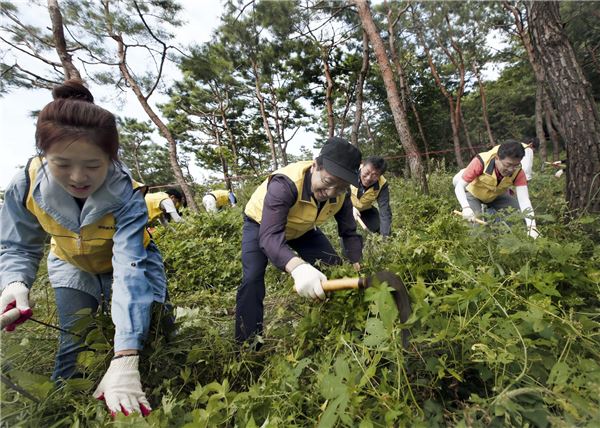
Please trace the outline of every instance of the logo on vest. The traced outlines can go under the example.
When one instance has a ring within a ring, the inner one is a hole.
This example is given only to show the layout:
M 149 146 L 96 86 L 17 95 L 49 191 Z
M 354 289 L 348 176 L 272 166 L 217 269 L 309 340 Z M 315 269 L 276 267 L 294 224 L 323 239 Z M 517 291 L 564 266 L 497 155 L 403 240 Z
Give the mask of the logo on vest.
M 115 230 L 115 227 L 114 226 L 110 226 L 98 225 L 99 230 L 100 229 L 107 230 Z

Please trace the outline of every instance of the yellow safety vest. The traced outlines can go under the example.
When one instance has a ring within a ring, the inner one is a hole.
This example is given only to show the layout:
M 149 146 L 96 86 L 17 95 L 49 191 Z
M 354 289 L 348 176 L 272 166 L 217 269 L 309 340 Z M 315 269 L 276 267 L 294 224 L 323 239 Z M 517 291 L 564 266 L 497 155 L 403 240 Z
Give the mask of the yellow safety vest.
M 82 227 L 79 233 L 74 232 L 62 226 L 48 214 L 42 210 L 33 197 L 33 184 L 43 161 L 39 156 L 29 160 L 26 170 L 29 176 L 29 185 L 25 204 L 27 208 L 37 219 L 42 228 L 51 236 L 51 250 L 58 258 L 71 264 L 84 271 L 94 274 L 106 273 L 112 271 L 112 256 L 113 238 L 115 231 L 115 220 L 112 213 L 108 213 L 92 224 Z M 145 192 L 147 187 L 132 179 L 133 188 Z M 151 239 L 149 233 L 144 229 L 144 247 L 147 247 Z
M 225 190 L 215 190 L 208 193 L 212 195 L 215 197 L 216 201 L 216 206 L 217 208 L 221 208 L 224 206 L 229 204 L 229 192 Z
M 149 193 L 145 195 L 145 201 L 147 206 L 148 214 L 148 223 L 151 223 L 160 217 L 163 213 L 160 204 L 164 199 L 169 199 L 169 195 L 164 192 L 157 192 L 155 193 Z
M 313 161 L 304 161 L 293 163 L 274 172 L 258 187 L 252 195 L 245 209 L 245 214 L 260 224 L 262 217 L 262 211 L 268 183 L 274 175 L 284 175 L 290 179 L 294 184 L 298 192 L 296 203 L 289 209 L 285 231 L 285 236 L 286 240 L 290 240 L 298 238 L 310 230 L 322 224 L 328 219 L 336 214 L 341 208 L 345 199 L 345 194 L 330 199 L 325 202 L 325 206 L 318 213 L 318 206 L 314 199 L 309 195 L 307 199 L 303 199 L 303 194 L 304 178 L 307 171 L 311 168 Z
M 489 151 L 481 153 L 478 156 L 483 163 L 483 173 L 472 181 L 466 188 L 472 195 L 484 203 L 489 203 L 505 192 L 508 188 L 512 186 L 521 169 L 519 166 L 510 177 L 503 177 L 499 184 L 495 169 L 495 161 L 499 146 L 497 146 Z
M 378 182 L 372 186 L 363 193 L 359 199 L 358 196 L 358 188 L 354 186 L 351 186 L 351 198 L 353 206 L 357 208 L 360 211 L 364 211 L 371 208 L 376 201 L 380 192 L 384 184 L 388 181 L 382 176 L 380 176 Z

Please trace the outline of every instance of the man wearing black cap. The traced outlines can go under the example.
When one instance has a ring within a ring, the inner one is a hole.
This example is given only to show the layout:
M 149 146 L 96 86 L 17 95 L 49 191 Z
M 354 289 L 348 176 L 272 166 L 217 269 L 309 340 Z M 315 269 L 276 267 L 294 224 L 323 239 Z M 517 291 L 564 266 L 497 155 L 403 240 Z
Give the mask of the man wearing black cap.
M 263 313 L 263 301 L 265 294 L 264 273 L 269 260 L 278 268 L 286 271 L 292 275 L 296 292 L 303 297 L 324 299 L 325 295 L 321 283 L 327 277 L 313 266 L 318 261 L 329 265 L 340 264 L 341 260 L 326 237 L 317 227 L 331 217 L 335 217 L 347 256 L 358 270 L 362 253 L 362 239 L 357 233 L 350 199 L 347 195 L 350 185 L 358 186 L 358 170 L 361 160 L 361 152 L 346 140 L 339 138 L 329 138 L 315 160 L 294 163 L 275 171 L 256 189 L 245 208 L 242 245 L 243 280 L 237 292 L 235 337 L 240 343 L 254 335 L 262 333 Z

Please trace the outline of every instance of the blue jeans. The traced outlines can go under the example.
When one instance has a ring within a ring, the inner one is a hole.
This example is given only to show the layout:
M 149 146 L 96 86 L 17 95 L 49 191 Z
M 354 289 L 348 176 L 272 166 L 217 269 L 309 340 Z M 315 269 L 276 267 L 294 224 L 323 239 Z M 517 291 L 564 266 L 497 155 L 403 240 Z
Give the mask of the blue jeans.
M 68 331 L 73 331 L 77 322 L 88 315 L 79 314 L 76 312 L 86 309 L 90 309 L 92 314 L 96 313 L 99 303 L 96 298 L 86 292 L 71 288 L 61 287 L 54 289 L 55 293 L 57 310 L 59 319 L 59 324 L 62 329 Z M 51 378 L 54 382 L 60 378 L 65 379 L 79 376 L 76 371 L 76 363 L 78 354 L 85 349 L 84 340 L 86 331 L 77 331 L 78 336 L 62 332 L 60 333 L 58 350 L 55 357 L 55 364 L 53 373 Z M 106 290 L 110 294 L 110 285 Z
M 490 202 L 485 204 L 470 193 L 471 192 L 465 191 L 469 205 L 477 216 L 482 213 L 482 205 L 486 205 L 489 213 L 494 213 L 507 208 L 511 207 L 518 211 L 520 208 L 516 197 L 510 195 L 508 191 L 500 195 Z
M 89 315 L 77 313 L 87 308 L 91 314 L 96 314 L 100 305 L 103 312 L 107 312 L 110 306 L 113 277 L 112 272 L 101 274 L 93 274 L 82 271 L 72 265 L 57 258 L 54 254 L 50 253 L 48 257 L 48 272 L 50 281 L 54 289 L 60 328 L 67 331 L 73 331 L 78 321 Z M 61 332 L 59 338 L 59 344 L 55 359 L 55 367 L 51 378 L 55 381 L 61 378 L 66 379 L 79 376 L 76 369 L 76 362 L 78 354 L 85 349 L 84 340 L 88 330 L 74 332 L 81 336 Z M 166 280 L 162 258 L 158 249 L 153 242 L 147 247 L 146 276 L 152 285 L 155 301 L 162 303 L 166 300 Z
M 259 246 L 259 231 L 260 225 L 254 221 L 244 216 L 242 244 L 242 260 L 243 274 L 242 283 L 238 289 L 236 299 L 235 337 L 238 342 L 246 341 L 254 335 L 262 333 L 264 311 L 263 302 L 265 295 L 265 286 L 264 277 L 268 259 Z M 302 259 L 313 265 L 319 260 L 326 264 L 331 265 L 341 264 L 342 260 L 336 253 L 326 236 L 318 229 L 312 229 L 298 238 L 286 242 L 289 246 L 297 252 Z

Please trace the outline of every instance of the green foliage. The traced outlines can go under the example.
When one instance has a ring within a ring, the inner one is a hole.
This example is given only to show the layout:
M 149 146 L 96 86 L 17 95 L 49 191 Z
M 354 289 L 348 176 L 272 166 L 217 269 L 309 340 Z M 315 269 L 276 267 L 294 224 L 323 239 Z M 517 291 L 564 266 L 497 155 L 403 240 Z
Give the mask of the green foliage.
M 240 282 L 241 274 L 241 264 L 233 262 L 241 259 L 241 238 L 242 216 L 238 208 L 223 210 L 217 213 L 187 214 L 184 222 L 172 225 L 173 230 L 159 228 L 153 235 L 160 245 L 160 249 L 164 259 L 166 271 L 170 286 L 170 292 L 175 294 L 188 293 L 204 288 L 226 291 L 234 290 Z
M 154 130 L 149 121 L 141 122 L 135 119 L 126 117 L 118 120 L 120 139 L 120 158 L 130 169 L 135 179 L 149 186 L 170 184 L 176 182 L 169 159 L 169 153 L 167 148 L 156 143 L 152 142 L 151 136 Z
M 242 218 L 239 207 L 211 215 L 186 216 L 186 222 L 153 234 L 165 258 L 171 296 L 177 312 L 177 334 L 170 334 L 155 320 L 142 359 L 141 373 L 145 391 L 154 409 L 148 418 L 118 415 L 113 421 L 91 393 L 104 372 L 110 353 L 112 330 L 110 319 L 104 315 L 95 318 L 86 340 L 90 349 L 78 358 L 85 379 L 70 381 L 58 388 L 48 383 L 56 341 L 55 332 L 28 321 L 13 335 L 3 334 L 2 373 L 41 401 L 35 403 L 7 387 L 2 388 L 3 420 L 10 426 L 108 426 L 112 424 L 161 427 L 180 426 L 323 426 L 385 427 L 390 426 L 592 426 L 600 416 L 600 345 L 597 334 L 600 327 L 600 249 L 597 243 L 598 216 L 563 224 L 564 203 L 556 200 L 562 183 L 549 174 L 537 173 L 532 184 L 532 196 L 542 236 L 534 241 L 526 236 L 519 213 L 507 217 L 505 223 L 473 228 L 451 213 L 456 204 L 451 187 L 451 175 L 442 171 L 430 174 L 431 196 L 422 195 L 407 181 L 390 177 L 394 235 L 385 240 L 373 235 L 366 236 L 363 269 L 365 276 L 386 268 L 400 276 L 409 289 L 414 311 L 405 325 L 412 331 L 409 350 L 402 349 L 400 324 L 386 284 L 379 284 L 362 292 L 350 290 L 331 294 L 325 302 L 309 302 L 294 295 L 290 276 L 268 268 L 264 344 L 258 352 L 232 342 L 236 289 L 241 279 L 240 246 Z M 47 277 L 42 270 L 35 288 L 37 317 L 56 324 L 52 299 L 47 294 Z M 330 279 L 356 275 L 349 264 L 323 269 Z M 337 246 L 333 221 L 323 228 Z

